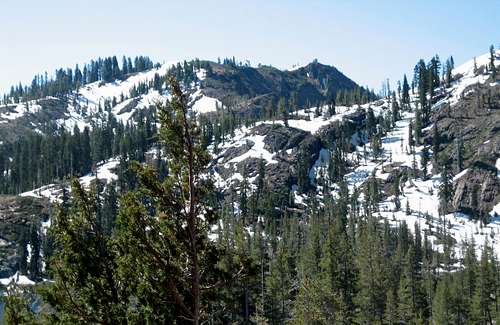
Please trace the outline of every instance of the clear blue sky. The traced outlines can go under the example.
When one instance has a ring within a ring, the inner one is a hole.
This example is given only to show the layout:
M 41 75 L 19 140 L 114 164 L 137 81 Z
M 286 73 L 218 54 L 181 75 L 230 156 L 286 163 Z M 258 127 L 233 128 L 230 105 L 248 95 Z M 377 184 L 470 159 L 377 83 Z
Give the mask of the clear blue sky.
M 418 1 L 391 0 L 327 1 L 277 1 L 267 0 L 237 1 L 143 0 L 139 1 L 91 0 L 25 0 L 21 1 L 3 1 L 0 7 L 2 13 L 0 33 L 0 93 L 5 92 L 12 83 L 29 82 L 34 74 L 46 71 L 52 74 L 55 68 L 71 66 L 100 56 L 117 55 L 148 55 L 158 62 L 198 57 L 211 59 L 234 56 L 240 60 L 249 59 L 252 64 L 263 63 L 285 68 L 297 63 L 306 63 L 316 58 L 323 63 L 334 65 L 358 83 L 379 89 L 382 80 L 388 76 L 394 84 L 406 72 L 410 72 L 418 58 L 428 58 L 437 53 L 443 58 L 453 54 L 456 64 L 486 52 L 492 42 L 497 48 L 500 42 L 500 0 L 466 1 L 462 0 Z

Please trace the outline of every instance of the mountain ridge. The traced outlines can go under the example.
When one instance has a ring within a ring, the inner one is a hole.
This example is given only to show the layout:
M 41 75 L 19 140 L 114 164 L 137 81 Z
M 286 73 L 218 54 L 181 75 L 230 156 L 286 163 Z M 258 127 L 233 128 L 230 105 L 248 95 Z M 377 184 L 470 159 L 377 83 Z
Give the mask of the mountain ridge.
M 455 253 L 459 254 L 460 242 L 473 235 L 479 250 L 489 240 L 496 251 L 500 252 L 498 217 L 500 213 L 499 168 L 499 122 L 500 84 L 488 69 L 486 55 L 476 60 L 477 70 L 468 62 L 454 69 L 449 84 L 443 83 L 435 92 L 436 101 L 431 103 L 430 122 L 422 131 L 422 140 L 416 140 L 414 128 L 420 110 L 418 93 L 410 93 L 410 102 L 399 107 L 402 97 L 398 94 L 361 104 L 343 105 L 324 103 L 291 109 L 286 117 L 277 113 L 277 104 L 273 104 L 274 114 L 226 127 L 224 134 L 206 133 L 212 138 L 219 136 L 219 140 L 208 147 L 214 156 L 209 171 L 223 197 L 239 196 L 245 183 L 249 190 L 257 190 L 261 165 L 266 176 L 265 189 L 260 189 L 281 204 L 275 213 L 282 210 L 303 213 L 317 200 L 325 200 L 327 195 L 337 196 L 344 181 L 350 195 L 355 193 L 365 200 L 374 182 L 380 189 L 380 201 L 373 212 L 392 225 L 405 221 L 411 230 L 417 224 L 426 231 L 437 249 L 443 249 L 439 223 L 440 219 L 439 192 L 443 182 L 442 171 L 435 161 L 423 162 L 426 149 L 431 152 L 431 158 L 441 156 L 452 165 L 456 164 L 455 140 L 461 138 L 464 144 L 462 168 L 451 172 L 455 191 L 450 201 L 450 212 L 444 215 L 450 224 L 449 231 L 457 244 Z M 238 94 L 238 86 L 222 90 L 209 84 L 205 89 L 203 83 L 210 74 L 223 73 L 226 83 L 231 83 L 238 68 L 213 63 L 213 67 L 199 71 L 191 93 L 192 108 L 203 119 L 213 117 L 212 124 L 203 124 L 205 133 L 220 123 L 230 123 L 224 119 L 239 115 L 228 110 L 224 103 L 228 97 L 220 96 L 220 100 L 203 92 L 212 86 L 214 93 Z M 108 185 L 123 176 L 122 160 L 116 156 L 96 164 L 93 172 L 84 175 L 79 179 L 87 187 L 95 178 Z M 128 99 L 104 109 L 116 116 L 130 114 L 125 120 L 130 122 L 134 111 L 141 112 L 141 101 L 146 108 L 161 96 L 158 90 Z M 20 194 L 27 197 L 48 198 L 54 202 L 60 201 L 65 184 L 62 179 L 60 184 L 54 183 Z M 144 161 L 162 170 L 156 158 L 161 151 L 154 145 L 146 151 Z M 90 85 L 87 92 L 97 98 L 114 85 L 103 84 L 97 87 Z M 310 68 L 302 67 L 295 71 L 305 80 L 314 68 L 312 63 Z M 441 137 L 438 146 L 434 147 L 434 125 Z M 266 95 L 265 85 L 256 85 L 263 88 L 262 92 L 255 91 L 253 99 Z M 267 74 L 279 74 L 274 68 L 263 67 Z M 394 182 L 401 182 L 399 195 L 395 195 Z M 88 105 L 98 113 L 99 100 Z M 316 78 L 320 85 L 315 90 L 328 92 L 327 87 L 321 88 L 320 78 Z M 195 106 L 199 100 L 205 101 L 206 106 Z M 500 63 L 500 51 L 496 51 L 496 62 Z M 343 160 L 344 170 L 336 170 Z M 223 120 L 217 120 L 217 114 L 222 114 Z M 239 116 L 245 116 L 246 110 L 242 110 Z M 469 148 L 478 148 L 477 153 Z M 11 266 L 10 276 L 15 267 Z

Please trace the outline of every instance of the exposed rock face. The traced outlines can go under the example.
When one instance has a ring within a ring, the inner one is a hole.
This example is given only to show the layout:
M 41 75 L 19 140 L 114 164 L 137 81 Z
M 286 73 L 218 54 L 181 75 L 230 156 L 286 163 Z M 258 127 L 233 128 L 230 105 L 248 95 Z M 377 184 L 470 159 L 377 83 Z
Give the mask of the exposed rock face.
M 292 185 L 297 184 L 297 175 L 299 163 L 303 159 L 310 170 L 318 159 L 322 148 L 330 148 L 341 138 L 350 140 L 357 132 L 361 132 L 365 122 L 366 114 L 362 108 L 354 113 L 330 124 L 322 127 L 317 133 L 313 134 L 309 132 L 280 124 L 259 124 L 250 130 L 248 136 L 263 136 L 264 149 L 273 155 L 274 163 L 266 163 L 265 170 L 267 183 L 271 191 L 281 190 L 285 187 L 291 188 Z M 255 157 L 247 158 L 235 164 L 228 163 L 233 159 L 247 153 L 255 145 L 251 140 L 247 140 L 244 144 L 229 148 L 222 152 L 217 159 L 217 163 L 214 167 L 217 172 L 224 180 L 228 180 L 236 173 L 243 174 L 244 169 L 250 179 L 257 176 L 260 158 Z M 238 188 L 239 181 L 233 179 L 233 188 Z
M 0 139 L 5 142 L 11 142 L 34 131 L 33 126 L 40 126 L 40 129 L 50 121 L 53 121 L 64 118 L 68 112 L 67 107 L 67 101 L 62 99 L 52 98 L 45 98 L 37 101 L 37 104 L 41 107 L 37 112 L 30 111 L 30 113 L 26 114 L 19 118 L 12 120 L 0 120 Z M 13 105 L 0 108 L 0 113 L 14 112 L 13 111 L 17 105 Z
M 466 149 L 464 158 L 468 159 L 472 162 L 476 160 L 487 161 L 494 161 L 500 152 L 500 139 L 499 135 L 500 127 L 500 84 L 491 79 L 482 84 L 477 84 L 469 86 L 464 92 L 463 96 L 459 102 L 452 106 L 444 105 L 438 108 L 433 114 L 432 122 L 437 124 L 438 129 L 441 141 L 444 146 L 452 143 L 456 139 L 461 139 Z M 428 142 L 430 142 L 432 134 L 429 134 Z
M 252 130 L 256 134 L 262 135 L 266 135 L 264 141 L 265 145 L 265 149 L 271 152 L 277 152 L 282 150 L 286 150 L 296 148 L 302 143 L 307 136 L 312 136 L 307 132 L 292 128 L 288 128 L 278 124 L 272 125 L 267 124 L 263 124 L 256 127 Z
M 49 204 L 47 200 L 28 197 L 10 196 L 0 196 L 0 278 L 12 276 L 18 269 L 19 256 L 18 255 L 18 247 L 23 235 L 27 233 L 30 229 L 31 225 L 36 225 L 43 221 L 47 221 L 49 217 Z
M 297 94 L 299 102 L 297 104 L 301 107 L 311 103 L 317 103 L 332 98 L 339 89 L 354 89 L 357 84 L 347 77 L 335 68 L 330 66 L 324 65 L 316 61 L 304 67 L 291 71 L 283 71 L 270 66 L 261 66 L 257 68 L 242 66 L 222 65 L 210 62 L 212 73 L 208 74 L 202 84 L 203 93 L 207 96 L 217 98 L 223 102 L 230 104 L 235 110 L 244 115 L 254 115 L 269 105 L 275 104 L 280 96 L 291 97 L 292 92 Z
M 266 180 L 271 191 L 282 189 L 284 187 L 289 187 L 296 182 L 297 167 L 299 159 L 306 159 L 308 166 L 312 166 L 318 158 L 322 145 L 320 139 L 308 132 L 290 127 L 286 127 L 280 124 L 261 124 L 250 129 L 249 136 L 263 135 L 264 149 L 273 155 L 274 162 L 265 164 Z M 218 162 L 214 167 L 219 174 L 223 179 L 227 180 L 236 173 L 242 174 L 245 169 L 249 178 L 257 176 L 260 157 L 250 157 L 237 163 L 228 163 L 233 159 L 245 154 L 255 145 L 251 140 L 247 140 L 245 144 L 227 149 L 216 158 Z M 233 184 L 238 188 L 238 182 L 236 179 Z
M 497 160 L 500 155 L 500 88 L 499 77 L 495 80 L 491 77 L 483 84 L 474 84 L 467 87 L 464 91 L 459 101 L 453 105 L 439 105 L 433 113 L 432 122 L 436 124 L 440 138 L 440 157 L 447 159 L 456 168 L 457 155 L 456 144 L 458 138 L 462 144 L 462 152 L 463 168 L 468 168 L 468 172 L 455 182 L 455 193 L 452 204 L 455 209 L 473 215 L 488 213 L 500 200 L 500 184 L 495 166 Z M 428 145 L 432 143 L 432 132 L 428 131 L 425 141 Z
M 495 166 L 491 166 L 478 161 L 471 166 L 464 175 L 457 180 L 455 184 L 455 191 L 452 204 L 455 209 L 471 215 L 484 214 L 492 210 L 493 206 L 500 201 L 500 180 L 497 176 L 497 172 Z

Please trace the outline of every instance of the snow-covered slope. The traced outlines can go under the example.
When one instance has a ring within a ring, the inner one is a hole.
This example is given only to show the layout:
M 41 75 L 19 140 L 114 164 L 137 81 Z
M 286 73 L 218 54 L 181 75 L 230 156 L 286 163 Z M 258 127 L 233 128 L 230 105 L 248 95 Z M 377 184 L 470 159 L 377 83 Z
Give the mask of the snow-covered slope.
M 454 80 L 446 91 L 448 95 L 434 106 L 439 106 L 445 103 L 452 105 L 456 104 L 465 95 L 464 91 L 473 91 L 466 89 L 475 84 L 484 84 L 490 75 L 487 71 L 490 63 L 490 53 L 486 53 L 468 61 L 452 70 L 452 75 Z M 495 66 L 500 65 L 500 50 L 495 50 Z
M 421 177 L 406 181 L 401 187 L 400 207 L 396 208 L 393 196 L 387 196 L 379 205 L 377 215 L 393 224 L 405 221 L 411 229 L 417 224 L 429 234 L 429 239 L 434 242 L 437 249 L 443 249 L 438 237 L 438 226 L 445 224 L 446 230 L 457 242 L 455 256 L 460 258 L 461 244 L 474 238 L 478 251 L 486 244 L 492 245 L 495 251 L 500 255 L 500 202 L 489 212 L 491 219 L 487 225 L 483 225 L 479 222 L 460 212 L 450 213 L 444 216 L 439 216 L 439 189 L 441 185 L 441 176 L 438 171 L 433 171 L 431 162 L 427 167 L 429 172 L 425 180 Z M 390 171 L 394 169 L 421 167 L 421 155 L 423 146 L 415 147 L 415 154 L 411 153 L 408 138 L 410 123 L 415 117 L 416 104 L 411 103 L 412 111 L 403 113 L 401 120 L 397 121 L 395 127 L 382 138 L 382 154 L 377 160 L 373 159 L 369 142 L 364 146 L 357 146 L 355 151 L 349 154 L 350 163 L 356 162 L 354 168 L 344 177 L 351 192 L 356 188 L 360 188 L 373 174 L 382 184 L 390 178 Z M 253 128 L 241 128 L 235 132 L 234 138 L 227 140 L 219 149 L 221 158 L 227 151 L 246 146 L 251 148 L 247 150 L 242 150 L 240 155 L 224 162 L 225 174 L 231 167 L 234 172 L 224 179 L 222 175 L 215 172 L 215 178 L 219 187 L 226 189 L 244 179 L 234 165 L 250 158 L 263 158 L 266 165 L 278 164 L 278 158 L 291 152 L 271 152 L 263 146 L 265 137 L 251 133 Z M 441 101 L 433 105 L 433 110 L 439 110 L 442 104 L 446 103 L 453 106 L 465 96 L 465 92 L 472 91 L 470 86 L 478 83 L 483 84 L 492 76 L 486 68 L 490 61 L 490 53 L 475 58 L 477 71 L 474 67 L 474 59 L 467 62 L 453 70 L 453 81 L 449 88 L 443 88 L 444 96 Z M 386 100 L 357 107 L 337 107 L 337 115 L 326 117 L 326 106 L 321 109 L 322 113 L 318 116 L 314 115 L 315 108 L 299 111 L 297 115 L 292 113 L 287 123 L 290 127 L 306 131 L 315 135 L 324 127 L 341 120 L 360 109 L 371 107 L 376 115 L 384 115 L 389 112 L 390 105 Z M 326 175 L 329 162 L 329 154 L 326 148 L 322 148 L 309 174 L 314 184 L 320 175 Z M 294 185 L 295 202 L 301 204 L 307 201 L 307 196 L 298 194 Z M 466 169 L 453 176 L 454 183 L 466 175 L 470 170 Z M 283 121 L 263 121 L 255 125 L 274 124 L 283 125 Z M 497 49 L 495 64 L 500 65 L 500 51 Z M 500 176 L 500 157 L 496 162 L 497 172 Z M 322 190 L 318 187 L 317 196 L 321 197 Z M 412 102 L 416 102 L 417 98 L 412 95 Z M 430 133 L 431 125 L 425 130 Z M 254 182 L 254 176 L 247 181 Z M 331 193 L 336 196 L 336 189 Z
M 178 61 L 173 61 L 162 64 L 159 68 L 153 68 L 153 69 L 135 74 L 128 78 L 122 81 L 116 81 L 108 83 L 104 83 L 100 81 L 86 85 L 78 90 L 79 100 L 81 105 L 88 105 L 95 110 L 99 104 L 114 97 L 118 99 L 123 95 L 128 96 L 133 87 L 137 86 L 141 83 L 147 83 L 154 79 L 155 74 L 162 76 L 164 76 L 172 66 L 178 63 Z
M 14 283 L 18 285 L 34 285 L 35 283 L 34 281 L 30 280 L 27 276 L 17 273 L 12 276 L 8 278 L 6 278 L 0 279 L 0 285 L 2 285 L 6 286 L 12 283 Z
M 99 179 L 108 183 L 117 179 L 117 176 L 114 172 L 119 163 L 119 159 L 112 159 L 98 165 L 95 173 L 90 173 L 84 176 L 79 178 L 80 183 L 85 187 L 88 188 L 93 180 Z M 68 184 L 49 184 L 31 191 L 25 192 L 20 194 L 20 196 L 25 196 L 41 198 L 48 198 L 52 202 L 59 202 L 62 195 L 63 187 L 66 187 L 69 192 L 70 189 Z
M 27 114 L 34 113 L 38 112 L 41 108 L 42 107 L 35 102 L 37 101 L 30 101 L 26 103 L 22 103 L 14 105 L 11 109 L 5 109 L 5 113 L 0 113 L 0 123 L 8 123 L 8 122 L 16 119 Z
M 392 195 L 379 204 L 378 216 L 394 224 L 405 221 L 412 230 L 416 222 L 422 230 L 428 230 L 432 234 L 436 232 L 435 226 L 443 223 L 438 214 L 439 202 L 438 194 L 441 183 L 441 174 L 428 175 L 429 180 L 416 179 L 410 180 L 403 184 L 400 200 L 401 204 L 400 208 L 396 209 Z M 413 161 L 413 154 L 409 153 L 408 135 L 410 122 L 414 117 L 414 113 L 405 113 L 392 131 L 382 138 L 383 155 L 377 162 L 370 158 L 366 163 L 361 159 L 361 164 L 353 171 L 345 176 L 351 192 L 354 187 L 359 187 L 374 173 L 377 178 L 383 181 L 387 179 L 390 173 L 384 173 L 384 166 L 396 165 L 412 167 Z M 461 213 L 451 213 L 444 216 L 444 221 L 450 225 L 448 231 L 457 242 L 456 255 L 461 254 L 460 243 L 473 237 L 479 250 L 487 241 L 493 246 L 496 252 L 500 254 L 500 218 L 495 218 L 487 225 L 483 227 L 478 221 L 472 221 L 468 216 Z M 421 167 L 421 154 L 423 147 L 415 147 L 415 161 L 417 166 Z M 453 178 L 456 180 L 468 171 L 464 170 Z M 364 150 L 359 146 L 356 151 L 361 156 Z M 407 202 L 410 208 L 410 214 L 405 213 Z M 366 144 L 369 152 L 371 150 L 370 144 Z M 436 240 L 435 236 L 431 235 L 429 239 Z M 497 204 L 496 213 L 500 213 Z M 427 168 L 431 170 L 431 163 Z M 491 211 L 492 218 L 495 211 Z M 436 248 L 442 248 L 440 244 Z
M 149 89 L 147 93 L 131 97 L 131 91 L 141 84 L 150 84 L 156 76 L 164 77 L 167 73 L 178 61 L 163 63 L 160 67 L 133 74 L 124 80 L 116 80 L 108 83 L 101 81 L 87 84 L 75 91 L 63 101 L 56 98 L 48 97 L 25 103 L 16 104 L 0 105 L 0 125 L 12 122 L 21 118 L 30 116 L 43 110 L 43 102 L 50 99 L 59 100 L 59 118 L 52 121 L 71 132 L 76 125 L 81 131 L 86 127 L 92 128 L 93 124 L 107 119 L 104 106 L 107 101 L 108 105 L 116 103 L 110 110 L 117 120 L 125 124 L 140 110 L 148 108 L 170 98 L 164 84 L 161 91 Z M 190 101 L 193 110 L 199 113 L 207 113 L 214 112 L 223 105 L 218 99 L 206 96 L 198 83 L 192 85 Z M 206 72 L 203 68 L 196 71 L 197 78 L 200 82 L 206 78 Z M 32 128 L 39 132 L 42 128 L 35 123 L 30 122 Z

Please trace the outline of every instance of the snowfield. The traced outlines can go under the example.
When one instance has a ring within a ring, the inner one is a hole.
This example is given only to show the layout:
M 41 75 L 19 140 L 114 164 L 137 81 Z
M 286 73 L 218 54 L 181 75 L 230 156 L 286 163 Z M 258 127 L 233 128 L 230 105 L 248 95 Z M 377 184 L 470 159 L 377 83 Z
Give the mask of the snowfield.
M 69 96 L 64 117 L 53 121 L 58 125 L 64 127 L 71 133 L 76 125 L 81 131 L 86 127 L 92 128 L 94 124 L 106 119 L 104 108 L 104 102 L 112 103 L 114 98 L 118 103 L 111 108 L 111 112 L 119 122 L 127 124 L 138 111 L 168 100 L 170 96 L 164 87 L 161 92 L 151 89 L 145 94 L 129 98 L 132 89 L 142 83 L 148 83 L 154 80 L 156 73 L 162 78 L 167 74 L 168 70 L 181 61 L 171 61 L 161 65 L 159 68 L 155 68 L 142 72 L 132 74 L 126 79 L 106 83 L 102 81 L 87 84 L 75 91 Z M 0 106 L 0 124 L 7 123 L 27 115 L 38 112 L 43 109 L 35 100 L 27 103 L 12 104 Z M 191 85 L 193 92 L 190 96 L 190 104 L 195 112 L 201 114 L 213 112 L 223 105 L 220 100 L 204 95 L 199 84 Z M 199 81 L 206 79 L 206 69 L 198 69 L 196 73 Z M 34 129 L 40 132 L 37 125 L 33 125 Z
M 26 103 L 22 103 L 16 104 L 13 110 L 13 111 L 6 112 L 4 113 L 0 113 L 0 121 L 5 120 L 1 122 L 7 123 L 10 121 L 14 120 L 31 113 L 35 113 L 39 111 L 42 107 L 35 101 L 29 101 Z M 0 108 L 2 107 L 1 105 Z
M 480 74 L 478 70 L 484 69 L 490 64 L 490 53 L 487 53 L 475 58 L 475 60 L 478 72 L 474 72 L 474 59 L 470 60 L 452 70 L 452 74 L 454 78 L 458 79 L 452 83 L 450 88 L 446 91 L 450 94 L 446 98 L 435 104 L 435 106 L 439 106 L 445 103 L 449 103 L 450 105 L 454 105 L 466 94 L 465 90 L 469 87 L 475 84 L 484 84 L 490 75 L 486 73 Z M 495 50 L 495 66 L 500 65 L 500 50 Z
M 222 102 L 215 98 L 209 97 L 203 94 L 199 88 L 196 92 L 191 95 L 192 105 L 192 110 L 197 113 L 201 114 L 213 112 L 217 112 L 217 108 L 222 107 Z
M 7 286 L 12 283 L 14 283 L 20 285 L 34 285 L 35 283 L 34 281 L 30 280 L 27 276 L 23 275 L 20 275 L 18 272 L 12 276 L 8 278 L 6 278 L 0 279 L 0 284 L 6 286 Z
M 173 61 L 162 64 L 159 68 L 154 68 L 147 71 L 134 74 L 125 80 L 123 81 L 116 81 L 109 83 L 104 83 L 101 81 L 96 82 L 86 85 L 79 90 L 80 105 L 86 105 L 88 100 L 89 105 L 95 108 L 106 99 L 111 99 L 114 97 L 118 99 L 122 95 L 128 96 L 133 87 L 141 83 L 148 82 L 154 79 L 155 74 L 162 76 L 164 76 L 170 68 L 180 61 Z
M 86 188 L 88 188 L 93 180 L 97 179 L 106 181 L 107 184 L 112 181 L 117 180 L 118 176 L 112 171 L 119 165 L 119 159 L 115 158 L 103 163 L 99 164 L 98 165 L 95 173 L 90 173 L 84 176 L 79 178 L 79 182 Z M 49 184 L 31 191 L 25 192 L 20 194 L 20 196 L 34 197 L 39 198 L 47 198 L 50 202 L 59 203 L 62 195 L 63 186 L 69 191 L 70 191 L 68 184 Z

